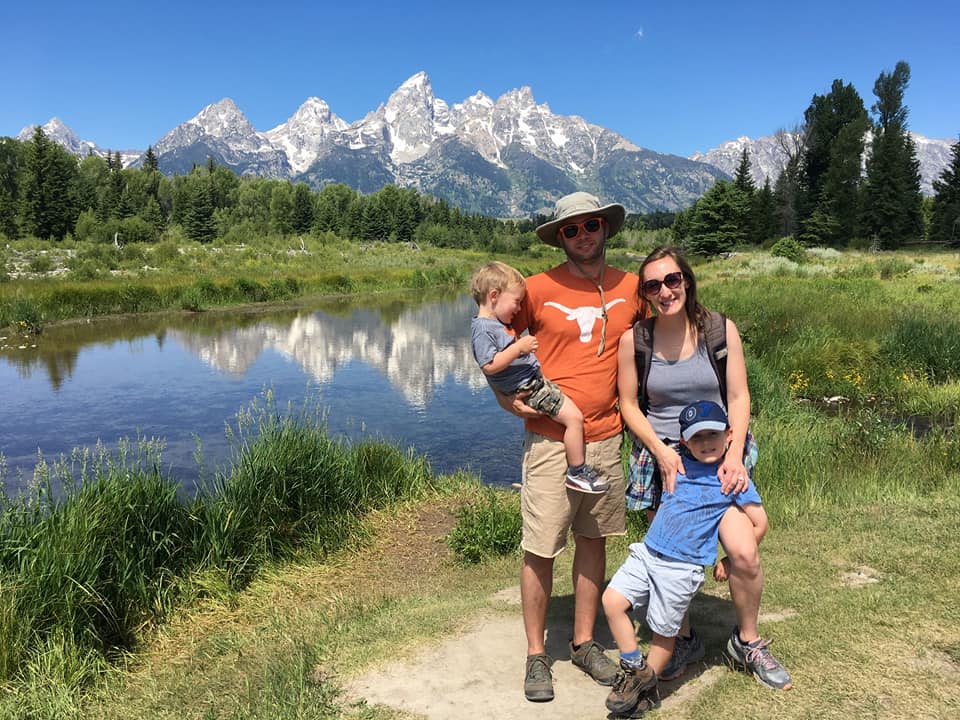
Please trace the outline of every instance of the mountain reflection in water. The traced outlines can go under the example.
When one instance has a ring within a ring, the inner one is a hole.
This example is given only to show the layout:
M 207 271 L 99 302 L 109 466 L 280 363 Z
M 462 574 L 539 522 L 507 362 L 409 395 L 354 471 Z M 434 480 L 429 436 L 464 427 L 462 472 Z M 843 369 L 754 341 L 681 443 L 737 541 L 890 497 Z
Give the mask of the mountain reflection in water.
M 489 485 L 518 482 L 522 423 L 498 407 L 471 355 L 469 323 L 476 309 L 470 296 L 433 296 L 424 298 L 382 297 L 332 302 L 301 309 L 256 309 L 115 319 L 50 327 L 38 338 L 35 350 L 0 341 L 0 385 L 5 407 L 0 416 L 0 451 L 7 459 L 7 493 L 30 481 L 40 451 L 49 463 L 76 447 L 104 444 L 113 449 L 120 438 L 160 438 L 164 440 L 163 465 L 187 486 L 225 466 L 231 451 L 224 432 L 239 412 L 269 387 L 279 408 L 314 400 L 327 411 L 327 426 L 333 435 L 381 437 L 427 455 L 438 473 L 463 467 L 475 470 Z M 198 441 L 202 449 L 202 471 L 195 458 Z

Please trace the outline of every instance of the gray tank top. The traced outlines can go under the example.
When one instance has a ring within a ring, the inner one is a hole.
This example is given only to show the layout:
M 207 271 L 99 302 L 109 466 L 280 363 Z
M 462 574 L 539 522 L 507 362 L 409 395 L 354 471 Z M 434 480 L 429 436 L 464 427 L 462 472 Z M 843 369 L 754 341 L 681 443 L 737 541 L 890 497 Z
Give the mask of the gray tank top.
M 679 413 L 686 405 L 699 400 L 713 401 L 723 406 L 716 374 L 711 366 L 705 345 L 698 343 L 696 352 L 687 359 L 671 362 L 653 355 L 646 388 L 649 400 L 648 419 L 659 438 L 679 439 Z

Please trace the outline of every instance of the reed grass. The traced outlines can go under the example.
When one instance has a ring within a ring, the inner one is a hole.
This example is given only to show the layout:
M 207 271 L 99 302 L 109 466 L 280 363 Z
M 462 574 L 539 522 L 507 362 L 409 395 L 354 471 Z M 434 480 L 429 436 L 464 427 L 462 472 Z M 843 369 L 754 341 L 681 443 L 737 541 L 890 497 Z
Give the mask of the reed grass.
M 238 416 L 232 461 L 193 498 L 182 498 L 179 482 L 162 474 L 159 444 L 141 440 L 130 454 L 124 444 L 116 457 L 101 448 L 50 466 L 40 462 L 38 484 L 16 498 L 0 498 L 0 683 L 50 683 L 71 690 L 86 685 L 142 640 L 171 610 L 218 585 L 217 576 L 223 576 L 227 593 L 245 587 L 265 564 L 301 553 L 323 556 L 343 546 L 360 532 L 362 516 L 368 511 L 420 496 L 434 487 L 436 481 L 427 462 L 386 442 L 371 440 L 350 444 L 329 437 L 321 413 L 306 407 L 278 412 L 269 393 Z

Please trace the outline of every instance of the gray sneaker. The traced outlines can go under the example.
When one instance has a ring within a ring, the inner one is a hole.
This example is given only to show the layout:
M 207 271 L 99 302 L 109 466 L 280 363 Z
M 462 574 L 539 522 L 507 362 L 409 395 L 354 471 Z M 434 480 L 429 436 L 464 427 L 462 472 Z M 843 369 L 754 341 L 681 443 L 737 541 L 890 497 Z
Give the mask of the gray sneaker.
M 591 640 L 581 644 L 579 649 L 575 650 L 572 641 L 570 645 L 570 653 L 572 664 L 585 672 L 596 682 L 601 685 L 610 686 L 614 684 L 619 672 L 617 665 L 605 655 L 604 648 L 595 641 Z
M 569 489 L 590 494 L 601 494 L 606 492 L 609 488 L 609 482 L 592 466 L 586 465 L 580 473 L 573 474 L 568 471 L 565 478 L 565 486 Z
M 642 697 L 657 687 L 657 675 L 645 662 L 639 666 L 632 666 L 620 661 L 620 671 L 606 700 L 606 708 L 619 717 L 636 709 Z
M 691 634 L 689 638 L 677 636 L 674 650 L 668 663 L 659 677 L 665 681 L 673 680 L 683 675 L 688 664 L 701 660 L 705 655 L 705 647 L 696 632 L 691 627 Z
M 740 641 L 739 630 L 736 626 L 723 651 L 724 656 L 729 665 L 734 669 L 741 669 L 752 674 L 762 684 L 773 689 L 788 690 L 792 688 L 792 681 L 790 676 L 783 666 L 773 655 L 768 648 L 772 641 L 760 638 L 748 644 Z
M 545 653 L 527 655 L 526 662 L 524 685 L 524 693 L 527 700 L 534 702 L 546 702 L 554 699 L 554 692 L 550 667 L 553 660 Z

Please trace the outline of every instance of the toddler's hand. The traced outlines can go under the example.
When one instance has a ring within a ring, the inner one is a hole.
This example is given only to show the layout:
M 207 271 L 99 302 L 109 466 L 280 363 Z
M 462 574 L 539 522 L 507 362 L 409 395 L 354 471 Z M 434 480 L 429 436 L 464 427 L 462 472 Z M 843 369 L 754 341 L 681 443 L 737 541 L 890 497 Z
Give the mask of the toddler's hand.
M 714 565 L 713 575 L 715 582 L 726 582 L 729 577 L 729 568 L 730 562 L 727 557 L 723 557 Z
M 538 343 L 535 337 L 531 335 L 526 335 L 517 339 L 516 343 L 521 354 L 525 355 L 534 352 L 538 349 Z

